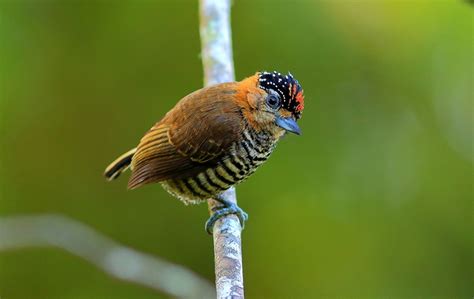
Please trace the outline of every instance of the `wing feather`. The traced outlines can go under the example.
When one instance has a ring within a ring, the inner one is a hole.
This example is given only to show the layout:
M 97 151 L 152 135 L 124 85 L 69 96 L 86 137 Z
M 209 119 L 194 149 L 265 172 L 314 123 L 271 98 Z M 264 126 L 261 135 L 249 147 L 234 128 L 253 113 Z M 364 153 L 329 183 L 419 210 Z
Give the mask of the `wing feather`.
M 129 188 L 133 189 L 148 183 L 192 176 L 216 164 L 229 147 L 240 138 L 240 133 L 243 128 L 242 114 L 239 107 L 234 100 L 236 83 L 226 83 L 219 85 L 202 89 L 191 94 L 184 98 L 159 122 L 147 132 L 138 145 L 137 150 L 132 160 L 132 175 L 129 181 Z

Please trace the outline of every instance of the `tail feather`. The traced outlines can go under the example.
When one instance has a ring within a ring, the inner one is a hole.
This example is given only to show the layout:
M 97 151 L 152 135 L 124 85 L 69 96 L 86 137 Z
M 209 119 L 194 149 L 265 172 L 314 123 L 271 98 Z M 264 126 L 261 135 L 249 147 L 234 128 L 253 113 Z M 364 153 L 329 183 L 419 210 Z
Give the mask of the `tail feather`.
M 132 159 L 132 158 L 135 153 L 137 149 L 135 148 L 134 148 L 129 151 L 125 153 L 120 156 L 108 166 L 105 170 L 104 175 L 108 181 L 111 181 L 117 178 L 123 172 L 127 170 L 130 166 Z

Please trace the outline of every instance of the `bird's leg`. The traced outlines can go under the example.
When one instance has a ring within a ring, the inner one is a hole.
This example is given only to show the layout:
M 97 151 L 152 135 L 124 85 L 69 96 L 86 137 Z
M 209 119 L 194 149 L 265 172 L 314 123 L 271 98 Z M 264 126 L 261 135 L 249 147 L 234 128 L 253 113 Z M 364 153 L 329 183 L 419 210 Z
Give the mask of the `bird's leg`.
M 235 214 L 239 219 L 242 229 L 244 228 L 245 222 L 248 218 L 248 214 L 241 209 L 238 205 L 227 200 L 221 195 L 216 196 L 215 200 L 223 204 L 223 207 L 216 207 L 213 212 L 212 216 L 206 221 L 205 227 L 207 232 L 212 235 L 215 222 L 219 219 L 227 215 L 231 214 Z

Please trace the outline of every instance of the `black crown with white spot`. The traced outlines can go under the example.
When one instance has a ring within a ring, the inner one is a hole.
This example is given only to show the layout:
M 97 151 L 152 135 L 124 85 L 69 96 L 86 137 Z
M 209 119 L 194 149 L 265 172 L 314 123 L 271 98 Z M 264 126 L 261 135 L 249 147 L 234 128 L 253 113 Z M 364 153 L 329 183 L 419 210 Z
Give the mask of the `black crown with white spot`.
M 259 73 L 259 87 L 263 89 L 268 92 L 270 89 L 277 92 L 279 94 L 282 101 L 282 107 L 289 111 L 293 112 L 294 115 L 297 119 L 301 117 L 301 114 L 304 108 L 304 99 L 303 90 L 301 86 L 297 80 L 289 73 L 287 75 L 283 75 L 275 71 L 273 72 L 268 72 L 264 71 Z

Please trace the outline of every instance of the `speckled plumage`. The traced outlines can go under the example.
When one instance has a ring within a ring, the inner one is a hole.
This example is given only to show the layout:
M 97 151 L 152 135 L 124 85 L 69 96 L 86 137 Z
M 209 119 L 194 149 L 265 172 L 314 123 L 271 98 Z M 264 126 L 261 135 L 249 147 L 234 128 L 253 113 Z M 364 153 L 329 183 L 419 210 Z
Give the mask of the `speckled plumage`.
M 187 204 L 200 202 L 212 198 L 233 185 L 240 183 L 253 173 L 270 156 L 278 141 L 285 134 L 285 129 L 275 124 L 275 118 L 293 119 L 295 122 L 301 115 L 303 108 L 303 92 L 298 82 L 290 75 L 262 72 L 238 82 L 220 84 L 198 90 L 185 97 L 160 121 L 146 133 L 135 150 L 130 151 L 117 159 L 105 171 L 106 178 L 114 179 L 130 165 L 132 172 L 128 187 L 133 189 L 149 183 L 158 182 L 170 193 Z M 270 108 L 266 100 L 270 96 L 281 97 L 280 107 Z

